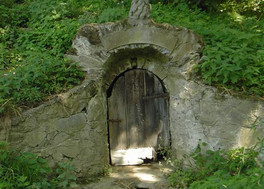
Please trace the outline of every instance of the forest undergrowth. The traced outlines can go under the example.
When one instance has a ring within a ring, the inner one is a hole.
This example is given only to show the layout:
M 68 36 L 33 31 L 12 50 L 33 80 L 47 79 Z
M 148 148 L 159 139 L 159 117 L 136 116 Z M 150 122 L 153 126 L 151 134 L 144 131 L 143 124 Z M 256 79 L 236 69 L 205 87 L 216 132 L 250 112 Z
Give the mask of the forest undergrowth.
M 68 60 L 64 56 L 69 48 L 77 30 L 84 23 L 101 23 L 120 20 L 127 17 L 131 0 L 111 0 L 107 1 L 95 0 L 82 0 L 78 1 L 72 0 L 0 0 L 0 6 L 0 114 L 9 113 L 19 113 L 21 109 L 35 106 L 52 95 L 66 91 L 70 88 L 81 83 L 84 78 L 84 73 L 78 68 L 77 64 Z M 264 95 L 264 36 L 263 1 L 255 0 L 248 1 L 244 0 L 235 5 L 235 0 L 229 1 L 218 0 L 213 2 L 204 0 L 197 1 L 165 0 L 151 0 L 152 6 L 152 18 L 159 23 L 168 23 L 173 25 L 186 27 L 193 30 L 202 37 L 205 44 L 201 62 L 196 68 L 196 76 L 209 85 L 224 89 L 230 93 L 257 96 L 263 99 Z

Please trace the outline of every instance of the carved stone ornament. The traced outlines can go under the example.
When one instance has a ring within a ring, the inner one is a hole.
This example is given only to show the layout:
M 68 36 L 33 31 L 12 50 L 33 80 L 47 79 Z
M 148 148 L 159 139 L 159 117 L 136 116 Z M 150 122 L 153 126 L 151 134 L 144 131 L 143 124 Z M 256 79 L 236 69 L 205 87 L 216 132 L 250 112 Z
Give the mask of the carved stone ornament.
M 148 0 L 133 0 L 131 6 L 129 14 L 129 23 L 133 25 L 142 25 L 150 23 L 150 20 L 151 8 Z

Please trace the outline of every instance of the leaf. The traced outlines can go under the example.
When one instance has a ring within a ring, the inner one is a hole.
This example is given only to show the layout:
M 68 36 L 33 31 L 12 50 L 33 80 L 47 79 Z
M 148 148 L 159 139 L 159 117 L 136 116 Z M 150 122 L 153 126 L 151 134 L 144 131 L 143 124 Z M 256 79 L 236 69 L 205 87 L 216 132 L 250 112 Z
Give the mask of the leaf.
M 62 179 L 66 178 L 66 174 L 68 173 L 64 172 L 62 173 L 56 178 L 61 179 Z
M 57 185 L 63 188 L 67 188 L 68 184 L 68 180 L 65 180 L 61 182 Z
M 70 184 L 70 188 L 77 188 L 79 185 L 74 182 L 71 182 Z
M 232 84 L 238 83 L 237 82 L 239 78 L 239 76 L 235 75 L 231 75 L 230 79 L 231 79 Z
M 68 177 L 69 180 L 76 180 L 76 176 L 72 174 L 71 173 Z
M 22 182 L 22 183 L 26 181 L 27 179 L 27 177 L 25 176 L 20 176 L 18 179 L 18 181 Z

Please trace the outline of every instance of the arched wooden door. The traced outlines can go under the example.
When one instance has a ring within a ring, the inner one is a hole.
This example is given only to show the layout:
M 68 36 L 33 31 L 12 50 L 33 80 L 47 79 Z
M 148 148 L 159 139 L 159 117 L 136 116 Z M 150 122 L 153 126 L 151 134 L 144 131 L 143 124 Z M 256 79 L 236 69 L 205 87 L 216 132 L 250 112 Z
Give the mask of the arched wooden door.
M 109 98 L 108 99 L 108 116 L 109 136 L 111 163 L 114 165 L 132 165 L 144 163 L 144 159 L 155 159 L 156 155 L 155 152 L 159 146 L 169 146 L 170 142 L 168 110 L 168 95 L 166 92 L 164 87 L 158 78 L 152 73 L 146 70 L 135 69 L 126 72 L 119 77 L 114 84 Z

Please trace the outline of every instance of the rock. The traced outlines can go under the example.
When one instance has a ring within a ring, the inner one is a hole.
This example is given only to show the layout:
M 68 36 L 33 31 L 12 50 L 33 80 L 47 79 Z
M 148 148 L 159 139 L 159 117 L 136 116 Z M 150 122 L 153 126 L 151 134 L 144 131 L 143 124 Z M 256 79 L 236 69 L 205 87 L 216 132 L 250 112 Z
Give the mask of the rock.
M 80 131 L 82 128 L 86 126 L 86 118 L 85 113 L 80 113 L 71 116 L 67 118 L 59 119 L 56 124 L 57 129 L 59 132 L 63 132 L 68 134 L 72 134 L 72 133 Z

